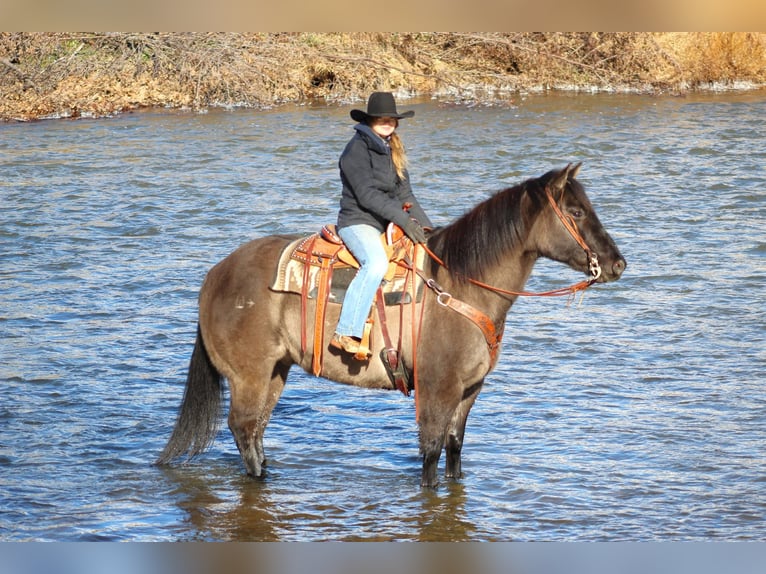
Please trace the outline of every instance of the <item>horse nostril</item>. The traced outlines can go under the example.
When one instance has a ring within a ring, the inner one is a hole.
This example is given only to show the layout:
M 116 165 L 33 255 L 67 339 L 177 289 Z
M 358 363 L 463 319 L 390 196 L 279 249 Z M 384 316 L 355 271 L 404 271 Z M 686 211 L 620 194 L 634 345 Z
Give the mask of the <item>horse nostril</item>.
M 622 274 L 626 267 L 626 263 L 624 259 L 617 259 L 612 266 L 612 270 L 614 274 L 618 277 Z

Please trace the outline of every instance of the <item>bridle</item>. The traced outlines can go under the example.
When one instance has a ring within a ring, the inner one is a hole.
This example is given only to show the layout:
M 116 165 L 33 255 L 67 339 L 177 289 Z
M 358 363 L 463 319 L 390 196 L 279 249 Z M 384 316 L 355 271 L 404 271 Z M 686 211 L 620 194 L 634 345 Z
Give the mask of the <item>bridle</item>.
M 573 295 L 588 288 L 599 279 L 602 273 L 597 254 L 589 248 L 571 215 L 565 215 L 559 207 L 550 190 L 546 188 L 546 196 L 554 212 L 572 237 L 584 250 L 588 259 L 589 278 L 567 287 L 541 292 L 516 291 L 508 290 L 489 285 L 473 278 L 466 278 L 469 282 L 482 288 L 499 294 L 511 296 L 534 296 L 539 297 Z M 427 285 L 437 293 L 437 301 L 445 294 L 432 279 L 423 278 Z M 429 256 L 441 266 L 447 269 L 446 263 L 425 245 L 421 245 Z M 452 297 L 447 293 L 446 296 Z
M 590 249 L 579 230 L 573 217 L 563 213 L 550 190 L 547 186 L 545 190 L 548 201 L 556 215 L 572 237 L 585 252 L 588 259 L 589 278 L 567 287 L 541 292 L 512 291 L 489 285 L 473 278 L 466 278 L 470 283 L 498 294 L 509 296 L 535 296 L 539 297 L 571 295 L 586 289 L 598 280 L 602 273 L 597 254 Z M 440 306 L 449 308 L 469 319 L 480 329 L 488 347 L 490 362 L 490 369 L 494 366 L 498 358 L 504 327 L 504 322 L 497 327 L 488 315 L 469 304 L 455 298 L 441 287 L 434 279 L 426 276 L 421 269 L 406 259 L 399 263 L 407 266 L 411 272 L 415 273 L 424 281 L 425 285 L 435 293 L 437 302 Z M 416 324 L 413 307 L 412 333 L 413 349 L 413 369 L 415 393 L 416 420 L 419 420 L 417 353 L 415 349 L 419 340 L 420 326 L 422 322 L 425 305 L 421 307 L 420 320 Z M 443 260 L 424 244 L 415 244 L 415 260 L 417 261 L 417 249 L 423 248 L 430 258 L 444 268 L 448 269 Z M 413 292 L 412 301 L 415 301 L 413 280 L 412 284 Z

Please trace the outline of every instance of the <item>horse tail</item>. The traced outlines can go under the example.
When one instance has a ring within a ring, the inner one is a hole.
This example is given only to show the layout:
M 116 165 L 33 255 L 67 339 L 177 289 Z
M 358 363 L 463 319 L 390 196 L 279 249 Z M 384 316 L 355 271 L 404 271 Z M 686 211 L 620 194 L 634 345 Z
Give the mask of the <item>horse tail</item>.
M 157 459 L 156 464 L 163 465 L 170 463 L 173 459 L 186 453 L 188 460 L 205 451 L 212 443 L 219 427 L 223 390 L 222 377 L 211 361 L 207 351 L 198 324 L 196 341 L 190 362 L 185 390 L 175 427 L 164 449 Z

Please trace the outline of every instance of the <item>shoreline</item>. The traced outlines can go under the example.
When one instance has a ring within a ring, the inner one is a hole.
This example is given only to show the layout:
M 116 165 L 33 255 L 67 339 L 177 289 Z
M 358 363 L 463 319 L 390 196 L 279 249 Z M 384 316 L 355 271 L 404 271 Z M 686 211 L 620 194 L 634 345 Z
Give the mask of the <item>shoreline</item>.
M 447 93 L 412 93 L 394 91 L 398 100 L 402 102 L 426 99 L 435 100 L 455 105 L 480 106 L 509 105 L 515 100 L 531 96 L 566 95 L 577 96 L 621 95 L 628 96 L 666 96 L 683 97 L 730 94 L 743 94 L 763 92 L 766 100 L 766 84 L 752 84 L 744 82 L 734 85 L 713 85 L 691 89 L 663 90 L 645 90 L 633 88 L 622 89 L 578 86 L 571 88 L 538 86 L 505 93 L 489 98 L 466 98 Z M 253 106 L 248 104 L 211 103 L 203 107 L 155 105 L 138 105 L 107 111 L 96 112 L 87 110 L 62 110 L 49 115 L 42 115 L 34 117 L 0 118 L 0 124 L 19 124 L 61 120 L 94 119 L 106 119 L 115 118 L 125 114 L 145 112 L 150 113 L 207 113 L 211 111 L 235 111 L 240 110 L 271 111 L 290 106 L 335 105 L 364 105 L 364 98 L 342 99 L 330 99 L 317 97 L 310 100 L 284 101 L 268 105 Z
M 430 97 L 456 103 L 489 105 L 529 94 L 562 93 L 606 93 L 682 95 L 698 92 L 748 91 L 766 89 L 766 33 L 337 33 L 6 33 L 0 33 L 0 122 L 9 123 L 57 119 L 109 117 L 140 109 L 272 109 L 281 105 L 323 101 L 329 103 L 359 103 L 373 90 L 393 91 L 399 97 Z

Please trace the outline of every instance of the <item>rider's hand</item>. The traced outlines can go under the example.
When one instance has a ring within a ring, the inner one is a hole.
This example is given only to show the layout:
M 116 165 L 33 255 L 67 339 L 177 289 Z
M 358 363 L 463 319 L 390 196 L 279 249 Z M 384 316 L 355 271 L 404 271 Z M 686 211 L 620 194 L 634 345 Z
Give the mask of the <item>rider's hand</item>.
M 423 228 L 419 223 L 412 219 L 409 219 L 402 228 L 406 235 L 415 243 L 426 243 L 426 236 L 425 232 Z

